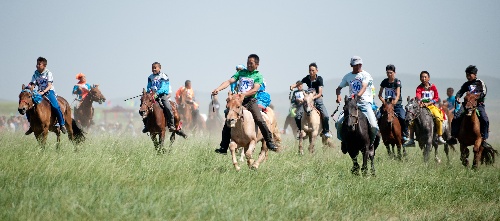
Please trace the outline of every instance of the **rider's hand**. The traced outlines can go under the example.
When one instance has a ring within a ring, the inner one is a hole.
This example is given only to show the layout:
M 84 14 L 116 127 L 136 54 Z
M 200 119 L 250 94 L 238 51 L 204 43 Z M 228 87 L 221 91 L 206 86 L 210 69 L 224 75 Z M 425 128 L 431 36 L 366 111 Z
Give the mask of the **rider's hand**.
M 342 100 L 341 96 L 339 95 L 337 95 L 336 103 L 340 103 Z
M 218 90 L 216 89 L 212 91 L 211 95 L 217 95 L 218 94 Z

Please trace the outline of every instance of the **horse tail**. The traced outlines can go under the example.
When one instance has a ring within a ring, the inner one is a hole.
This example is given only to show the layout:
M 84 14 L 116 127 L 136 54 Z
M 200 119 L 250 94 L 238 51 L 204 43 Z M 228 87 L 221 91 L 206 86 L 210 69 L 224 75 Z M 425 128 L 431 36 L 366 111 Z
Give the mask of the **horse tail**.
M 72 125 L 74 140 L 74 142 L 78 144 L 84 142 L 85 140 L 85 133 L 74 119 L 72 119 Z
M 491 147 L 484 147 L 484 148 L 481 155 L 481 162 L 487 164 L 485 165 L 490 165 L 494 164 L 495 160 L 495 155 L 497 155 L 499 154 L 498 151 Z

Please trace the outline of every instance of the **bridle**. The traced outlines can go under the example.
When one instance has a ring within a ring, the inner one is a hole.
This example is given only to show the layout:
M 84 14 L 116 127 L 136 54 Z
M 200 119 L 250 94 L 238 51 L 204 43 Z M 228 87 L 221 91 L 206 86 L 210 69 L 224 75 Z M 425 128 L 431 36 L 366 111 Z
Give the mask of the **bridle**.
M 30 109 L 35 106 L 35 104 L 32 100 L 32 99 L 31 97 L 31 101 L 30 103 L 30 99 L 20 99 L 19 104 L 24 103 L 28 106 L 28 109 Z M 26 89 L 21 92 L 26 92 L 30 94 L 32 94 L 32 92 L 30 90 Z
M 146 111 L 145 109 L 144 114 L 148 115 L 147 114 L 147 111 L 149 111 L 153 112 L 154 108 L 153 109 L 155 102 L 156 104 L 156 100 L 154 99 L 154 95 L 152 92 L 151 95 L 148 96 L 151 96 L 151 104 L 148 106 L 146 105 L 144 101 L 141 100 L 141 107 L 144 106 L 146 106 Z M 148 94 L 146 94 L 143 99 L 147 99 Z
M 355 111 L 355 115 L 352 115 L 354 114 L 350 112 L 352 111 L 349 111 L 349 113 L 348 117 L 350 118 L 354 118 L 355 119 L 355 123 L 354 121 L 353 126 L 355 126 L 359 124 L 359 109 L 356 104 L 354 104 L 355 106 L 354 110 L 355 109 L 354 113 Z M 347 109 L 349 110 L 349 106 Z
M 410 123 L 414 121 L 414 120 L 418 118 L 421 113 L 421 111 L 419 111 L 416 113 L 407 109 L 406 108 L 406 113 L 412 116 L 410 122 Z M 416 105 L 416 104 L 413 103 L 408 106 L 417 106 L 417 107 L 413 109 L 419 108 L 421 108 Z

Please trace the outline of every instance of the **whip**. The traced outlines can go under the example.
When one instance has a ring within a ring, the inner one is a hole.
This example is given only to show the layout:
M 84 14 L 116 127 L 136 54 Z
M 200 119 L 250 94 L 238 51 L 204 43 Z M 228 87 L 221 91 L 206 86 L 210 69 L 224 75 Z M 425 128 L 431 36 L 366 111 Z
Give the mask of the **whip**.
M 123 101 L 125 101 L 137 98 L 137 97 L 141 97 L 142 95 L 143 94 L 135 96 L 134 97 L 128 98 Z

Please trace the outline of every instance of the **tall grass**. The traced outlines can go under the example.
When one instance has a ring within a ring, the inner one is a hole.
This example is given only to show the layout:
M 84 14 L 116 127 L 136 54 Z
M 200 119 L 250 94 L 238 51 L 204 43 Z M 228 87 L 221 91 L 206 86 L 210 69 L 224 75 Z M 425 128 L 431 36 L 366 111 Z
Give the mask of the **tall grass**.
M 244 166 L 240 172 L 235 171 L 228 156 L 218 155 L 213 152 L 218 143 L 219 136 L 196 135 L 186 140 L 178 139 L 165 155 L 157 155 L 149 138 L 144 135 L 137 137 L 126 136 L 92 135 L 76 152 L 65 136 L 58 151 L 55 147 L 55 137 L 51 135 L 46 150 L 40 150 L 33 137 L 20 134 L 0 133 L 0 220 L 340 220 L 498 220 L 500 216 L 500 177 L 498 161 L 494 166 L 481 166 L 477 172 L 461 166 L 458 152 L 451 152 L 451 161 L 449 166 L 441 148 L 439 154 L 444 163 L 429 162 L 425 164 L 419 148 L 409 148 L 408 159 L 402 162 L 388 159 L 385 147 L 379 147 L 376 157 L 377 177 L 354 176 L 349 173 L 352 163 L 349 157 L 340 153 L 338 146 L 334 149 L 322 149 L 318 142 L 316 154 L 297 155 L 297 148 L 292 138 L 284 139 L 288 148 L 280 153 L 270 153 L 267 161 L 256 171 Z

